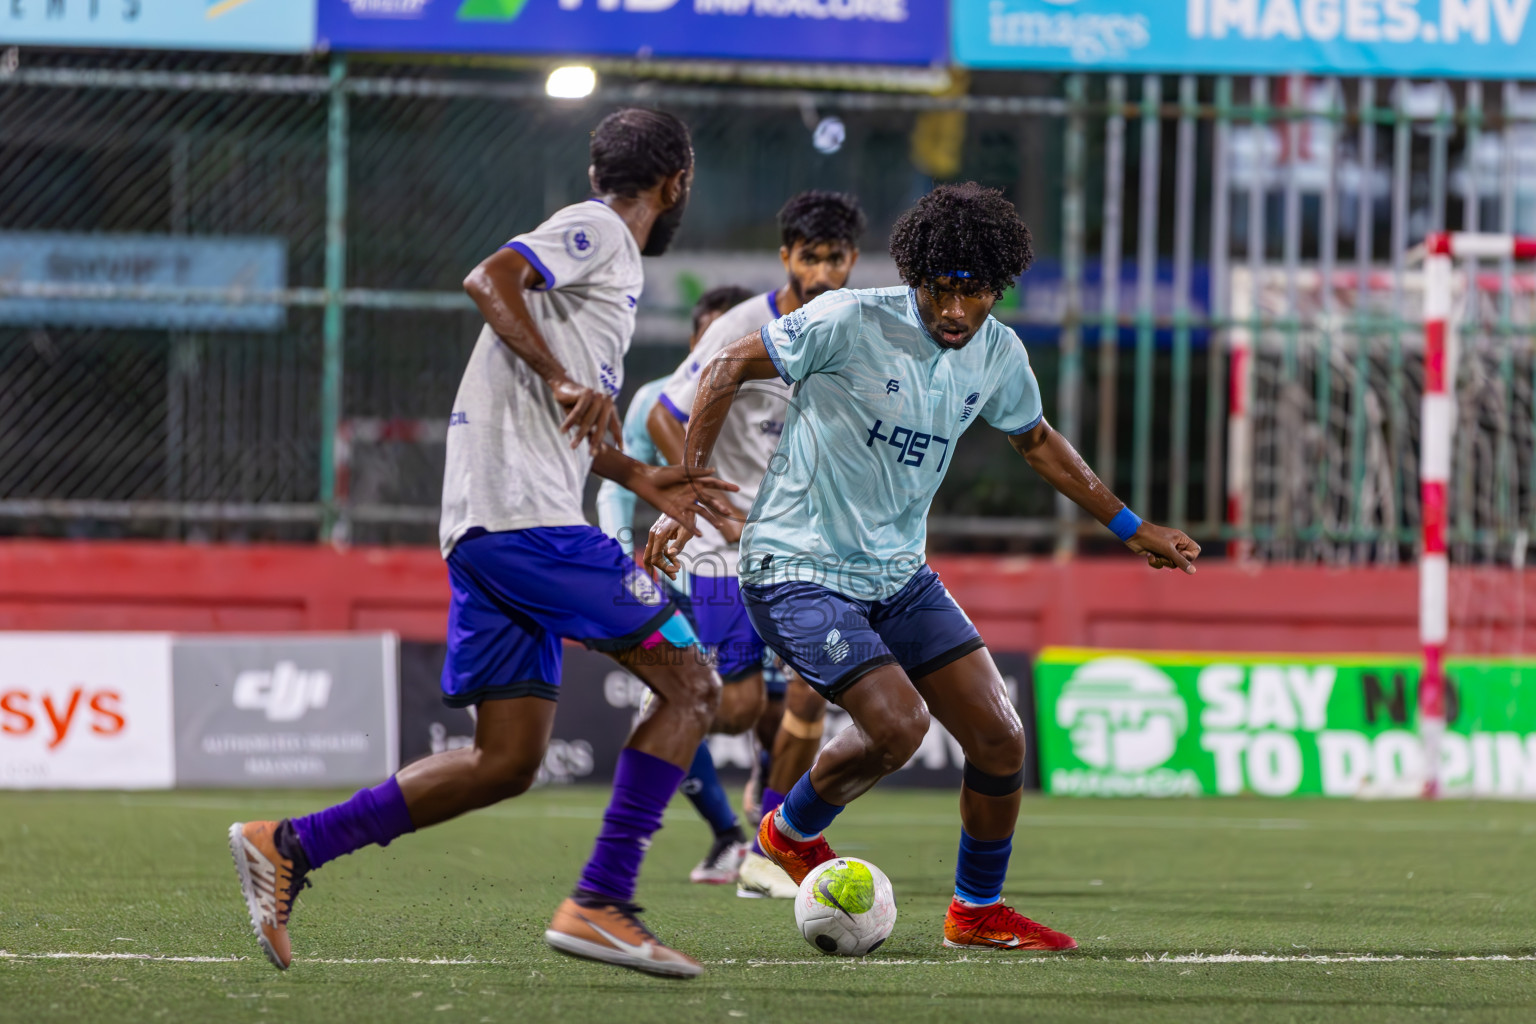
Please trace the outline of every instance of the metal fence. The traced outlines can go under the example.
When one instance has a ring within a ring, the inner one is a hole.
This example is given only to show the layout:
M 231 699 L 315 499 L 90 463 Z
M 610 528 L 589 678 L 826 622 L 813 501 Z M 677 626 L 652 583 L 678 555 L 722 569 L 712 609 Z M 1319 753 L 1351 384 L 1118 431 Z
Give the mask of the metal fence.
M 548 101 L 535 74 L 462 66 L 179 55 L 132 56 L 11 51 L 0 76 L 0 532 L 431 542 L 442 472 L 441 429 L 479 323 L 457 282 L 507 237 L 585 193 L 585 133 L 608 108 L 635 101 L 678 110 L 693 126 L 700 173 L 680 247 L 704 255 L 773 250 L 776 207 L 802 187 L 856 190 L 872 216 L 866 254 L 878 256 L 891 221 L 938 177 L 972 178 L 1006 189 L 1034 228 L 1040 261 L 998 313 L 1021 329 L 1047 394 L 1047 413 L 1136 509 L 1212 540 L 1247 541 L 1264 558 L 1398 558 L 1411 545 L 1416 512 L 1410 499 L 1383 506 L 1382 493 L 1414 494 L 1415 340 L 1409 248 L 1430 229 L 1528 230 L 1536 216 L 1536 94 L 1511 85 L 1174 77 L 982 75 L 942 95 L 616 81 L 582 104 Z M 1531 325 L 1515 268 L 1495 267 L 1477 319 L 1489 356 L 1466 400 L 1481 410 L 1492 379 L 1512 397 L 1504 410 L 1464 416 L 1473 450 L 1497 450 L 1505 500 L 1467 500 L 1466 535 L 1511 538 L 1531 516 Z M 1004 446 L 976 438 L 961 446 L 931 523 L 935 544 L 985 549 L 1072 548 L 1103 533 L 1049 493 Z M 668 370 L 680 354 L 683 308 L 650 308 L 626 372 L 627 388 Z M 1229 444 L 1229 343 L 1240 330 L 1253 342 L 1253 447 Z M 847 141 L 835 154 L 813 148 L 810 127 L 829 114 L 844 121 Z M 1228 514 L 1230 483 L 1246 479 L 1249 492 Z

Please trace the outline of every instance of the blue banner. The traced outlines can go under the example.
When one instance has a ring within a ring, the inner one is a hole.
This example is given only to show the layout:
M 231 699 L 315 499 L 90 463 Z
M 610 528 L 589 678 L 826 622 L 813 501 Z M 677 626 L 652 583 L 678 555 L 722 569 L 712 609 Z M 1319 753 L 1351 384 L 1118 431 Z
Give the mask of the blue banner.
M 180 301 L 174 293 L 179 289 L 273 291 L 287 287 L 287 243 L 276 237 L 229 237 L 31 232 L 0 232 L 0 282 L 8 285 L 95 289 L 119 293 L 120 297 L 103 298 L 0 296 L 0 324 L 276 331 L 286 323 L 285 307 L 271 303 L 236 303 L 212 300 Z M 134 297 L 136 288 L 154 297 Z
M 1405 75 L 1504 78 L 1536 78 L 1536 28 L 1532 28 L 1532 0 L 955 0 L 952 17 L 956 59 L 962 64 L 982 68 L 1094 69 L 1257 74 L 1311 72 L 1350 75 Z
M 341 50 L 441 51 L 631 57 L 706 58 L 835 63 L 933 64 L 949 62 L 946 0 L 318 0 L 320 44 Z
M 44 45 L 78 47 L 119 47 L 274 52 L 301 52 L 313 48 L 315 33 L 315 0 L 16 0 L 0 10 L 0 44 Z

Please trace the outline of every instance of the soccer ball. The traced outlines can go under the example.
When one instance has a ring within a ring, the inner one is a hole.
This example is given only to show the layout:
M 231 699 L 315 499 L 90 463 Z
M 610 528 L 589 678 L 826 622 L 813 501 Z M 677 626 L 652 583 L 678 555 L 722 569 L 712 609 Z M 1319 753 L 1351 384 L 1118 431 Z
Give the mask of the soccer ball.
M 820 865 L 808 874 L 800 886 L 795 907 L 796 925 L 808 942 L 829 955 L 862 956 L 878 948 L 892 933 L 896 918 L 896 909 L 891 884 L 883 872 L 873 864 L 857 858 L 839 858 Z

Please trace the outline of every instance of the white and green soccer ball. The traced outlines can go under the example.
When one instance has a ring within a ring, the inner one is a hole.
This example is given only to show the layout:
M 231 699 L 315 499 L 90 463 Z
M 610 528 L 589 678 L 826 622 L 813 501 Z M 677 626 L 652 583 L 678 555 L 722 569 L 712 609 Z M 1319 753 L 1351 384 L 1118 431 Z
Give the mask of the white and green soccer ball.
M 878 948 L 892 933 L 896 919 L 896 909 L 891 885 L 885 874 L 875 865 L 857 858 L 839 858 L 824 863 L 812 870 L 800 885 L 795 907 L 796 924 L 806 940 L 825 954 L 843 956 L 863 956 Z

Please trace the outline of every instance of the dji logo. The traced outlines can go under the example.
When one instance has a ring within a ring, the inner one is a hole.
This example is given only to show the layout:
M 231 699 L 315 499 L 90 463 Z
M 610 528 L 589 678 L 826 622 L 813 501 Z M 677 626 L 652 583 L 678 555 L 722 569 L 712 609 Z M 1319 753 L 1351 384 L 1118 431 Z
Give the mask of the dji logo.
M 239 673 L 234 684 L 233 704 L 240 710 L 264 710 L 267 721 L 284 722 L 298 720 L 309 710 L 324 708 L 327 704 L 332 682 L 331 674 L 322 670 L 307 672 L 299 669 L 293 662 L 281 661 L 270 671 L 252 670 Z

